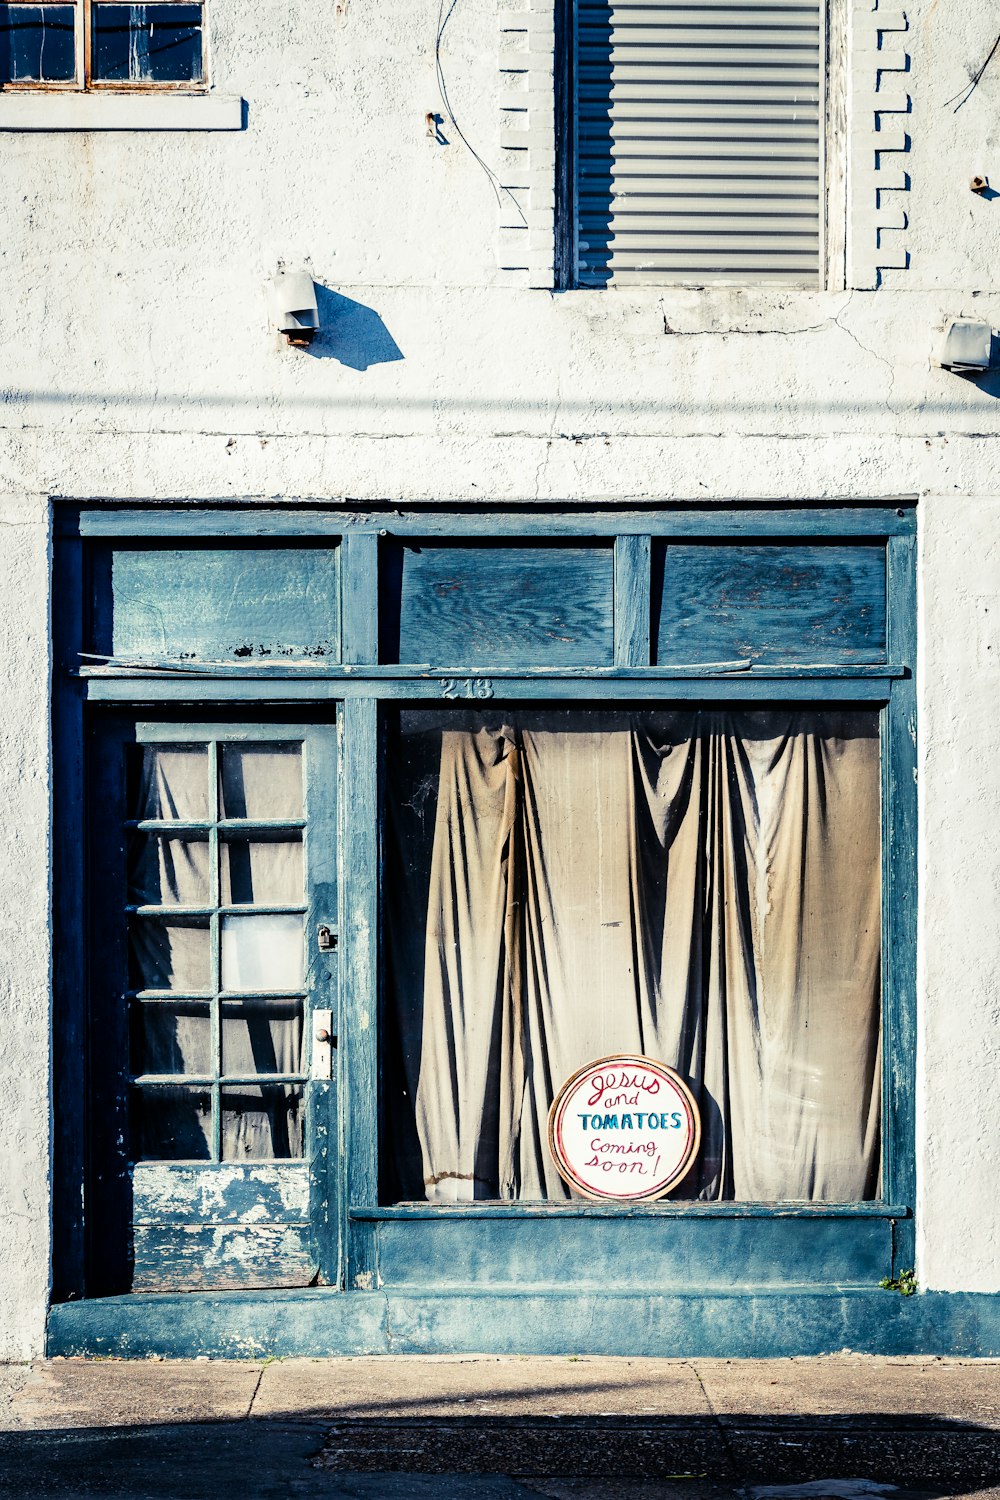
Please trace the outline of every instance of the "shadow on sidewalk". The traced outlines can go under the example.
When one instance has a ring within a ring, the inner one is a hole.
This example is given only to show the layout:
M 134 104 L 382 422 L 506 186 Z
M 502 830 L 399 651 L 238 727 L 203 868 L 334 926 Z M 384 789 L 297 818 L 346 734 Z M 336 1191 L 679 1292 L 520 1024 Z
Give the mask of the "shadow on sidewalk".
M 900 1500 L 904 1494 L 932 1497 L 976 1495 L 1000 1485 L 1000 1431 L 971 1421 L 897 1413 L 868 1418 L 851 1415 L 764 1418 L 737 1413 L 721 1417 L 458 1417 L 364 1418 L 303 1409 L 276 1418 L 11 1431 L 0 1434 L 0 1496 L 28 1500 L 83 1496 L 109 1500 L 287 1500 L 320 1496 L 383 1500 L 505 1500 L 542 1495 L 561 1500 L 643 1500 L 680 1495 L 695 1500 L 738 1495 L 764 1500 L 769 1486 L 787 1486 L 782 1496 L 876 1496 L 882 1484 Z M 833 1481 L 868 1481 L 861 1488 Z

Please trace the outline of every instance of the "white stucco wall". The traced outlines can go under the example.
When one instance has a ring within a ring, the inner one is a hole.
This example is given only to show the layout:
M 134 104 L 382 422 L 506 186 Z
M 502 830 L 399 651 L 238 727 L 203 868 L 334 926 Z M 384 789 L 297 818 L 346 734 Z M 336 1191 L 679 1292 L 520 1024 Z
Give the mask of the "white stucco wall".
M 908 216 L 909 269 L 886 271 L 879 291 L 652 289 L 557 294 L 504 285 L 497 268 L 497 209 L 489 181 L 446 124 L 447 147 L 426 138 L 425 113 L 440 109 L 432 61 L 436 6 L 342 0 L 323 16 L 273 0 L 209 0 L 214 86 L 247 101 L 248 129 L 235 133 L 0 133 L 3 405 L 0 423 L 2 613 L 9 667 L 0 774 L 8 794 L 0 907 L 0 980 L 6 1041 L 0 1052 L 0 1135 L 10 1162 L 0 1183 L 0 1264 L 15 1268 L 1 1294 L 0 1354 L 38 1346 L 46 1271 L 47 741 L 45 688 L 47 536 L 44 505 L 24 493 L 83 498 L 559 499 L 641 496 L 675 500 L 921 495 L 923 664 L 920 687 L 923 836 L 920 1122 L 921 1281 L 934 1288 L 1000 1290 L 1000 1202 L 990 1086 L 996 1068 L 1000 755 L 991 754 L 1000 616 L 993 524 L 1000 429 L 1000 372 L 978 386 L 932 367 L 929 356 L 945 317 L 966 312 L 1000 324 L 1000 205 L 969 193 L 973 173 L 1000 175 L 1000 58 L 959 113 L 944 105 L 983 60 L 995 36 L 994 7 L 981 0 L 958 7 L 920 0 L 908 6 L 910 192 L 888 195 Z M 489 161 L 499 164 L 498 10 L 492 0 L 462 0 L 445 34 L 444 65 L 461 126 Z M 324 287 L 325 332 L 309 352 L 291 350 L 266 327 L 264 279 L 278 260 L 309 262 Z M 870 166 L 865 121 L 854 112 L 853 168 Z
M 922 803 L 920 1037 L 918 1142 L 921 1277 L 926 1284 L 951 1290 L 996 1291 L 1000 1282 L 1000 1215 L 997 1211 L 998 1154 L 994 1132 L 1000 1025 L 1000 732 L 997 710 L 1000 663 L 1000 544 L 997 533 L 998 494 L 934 498 L 923 512 L 922 541 L 921 799 Z
M 39 1348 L 49 1284 L 49 1053 L 50 987 L 49 896 L 48 567 L 48 505 L 45 497 L 0 497 L 0 659 L 4 661 L 3 706 L 0 715 L 0 806 L 4 811 L 0 847 L 0 1268 L 0 1359 L 24 1359 Z

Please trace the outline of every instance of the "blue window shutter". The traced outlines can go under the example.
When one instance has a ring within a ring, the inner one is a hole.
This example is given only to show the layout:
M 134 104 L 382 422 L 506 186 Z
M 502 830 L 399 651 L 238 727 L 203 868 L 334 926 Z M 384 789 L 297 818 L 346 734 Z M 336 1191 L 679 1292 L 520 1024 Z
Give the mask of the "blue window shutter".
M 574 7 L 574 171 L 576 280 L 581 284 L 718 280 L 817 283 L 820 275 L 822 231 L 824 0 L 686 0 L 576 0 Z

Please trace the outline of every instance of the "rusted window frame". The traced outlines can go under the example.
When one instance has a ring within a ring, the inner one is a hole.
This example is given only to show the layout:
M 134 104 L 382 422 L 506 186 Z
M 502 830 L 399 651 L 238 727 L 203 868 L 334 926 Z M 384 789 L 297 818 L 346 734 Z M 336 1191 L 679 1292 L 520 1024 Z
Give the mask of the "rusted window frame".
M 94 92 L 139 92 L 201 94 L 208 89 L 208 54 L 206 30 L 207 0 L 148 0 L 148 3 L 170 5 L 199 4 L 202 14 L 201 80 L 96 80 L 91 77 L 93 45 L 93 14 L 95 6 L 101 0 L 6 0 L 9 5 L 35 8 L 44 3 L 71 5 L 74 11 L 74 35 L 76 74 L 73 80 L 17 80 L 0 84 L 0 92 L 50 92 L 71 93 Z M 128 3 L 128 0 L 104 0 L 104 3 Z

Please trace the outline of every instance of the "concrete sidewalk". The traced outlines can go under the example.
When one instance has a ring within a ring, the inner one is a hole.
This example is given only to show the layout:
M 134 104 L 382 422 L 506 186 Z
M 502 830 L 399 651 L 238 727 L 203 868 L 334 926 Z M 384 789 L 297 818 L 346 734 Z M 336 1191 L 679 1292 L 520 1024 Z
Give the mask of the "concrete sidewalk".
M 329 1500 L 644 1500 L 789 1500 L 798 1496 L 1000 1496 L 1000 1362 L 838 1357 L 826 1359 L 759 1361 L 456 1357 L 274 1361 L 269 1363 L 66 1360 L 0 1369 L 0 1496 L 30 1500 L 82 1496 L 152 1500 L 263 1500 L 329 1496 Z

